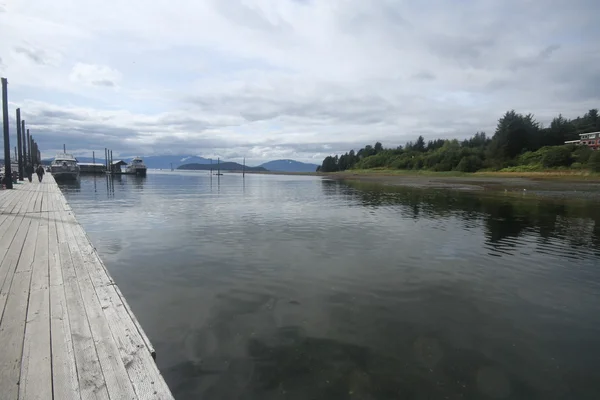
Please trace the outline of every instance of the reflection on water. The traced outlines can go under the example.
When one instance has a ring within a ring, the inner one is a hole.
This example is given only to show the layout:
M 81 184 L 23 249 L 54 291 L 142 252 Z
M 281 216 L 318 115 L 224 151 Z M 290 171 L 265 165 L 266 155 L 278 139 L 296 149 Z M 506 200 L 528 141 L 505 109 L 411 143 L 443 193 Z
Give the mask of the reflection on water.
M 600 349 L 600 211 L 597 202 L 544 200 L 443 191 L 350 185 L 309 177 L 226 174 L 218 178 L 199 172 L 155 172 L 142 179 L 124 175 L 107 182 L 105 177 L 81 177 L 80 189 L 63 185 L 64 192 L 156 348 L 157 362 L 177 398 L 244 399 L 342 399 L 509 398 L 513 399 L 600 398 L 600 381 L 595 367 Z

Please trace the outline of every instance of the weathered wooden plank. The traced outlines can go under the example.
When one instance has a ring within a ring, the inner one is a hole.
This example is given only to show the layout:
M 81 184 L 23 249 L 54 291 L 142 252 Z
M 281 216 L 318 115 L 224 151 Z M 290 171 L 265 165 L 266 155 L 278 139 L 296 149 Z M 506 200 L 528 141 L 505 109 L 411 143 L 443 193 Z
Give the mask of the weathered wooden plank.
M 8 274 L 1 289 L 0 300 L 3 311 L 0 321 L 0 349 L 2 349 L 2 357 L 0 361 L 0 392 L 4 398 L 9 399 L 17 398 L 19 391 L 19 385 L 24 336 L 32 268 L 19 267 L 23 264 L 32 265 L 34 252 L 28 252 L 32 257 L 23 257 L 26 248 L 34 247 L 37 236 L 31 233 L 33 222 L 28 223 L 28 219 L 24 218 L 11 247 L 5 260 L 10 262 Z M 16 258 L 16 264 L 13 268 L 12 263 Z M 37 230 L 37 223 L 33 229 Z M 28 228 L 27 231 L 21 228 Z
M 39 190 L 42 195 L 38 197 L 35 207 L 33 211 L 37 213 L 42 211 L 43 197 L 43 191 L 44 185 L 42 185 L 38 183 Z
M 65 224 L 63 212 L 61 212 L 61 223 L 57 225 L 57 231 L 63 278 L 65 297 L 70 326 L 73 350 L 76 364 L 77 378 L 80 391 L 80 395 L 83 400 L 93 399 L 97 400 L 104 399 L 109 399 L 104 377 L 88 321 L 87 316 L 81 295 L 73 261 L 71 257 L 68 241 L 69 239 L 65 233 Z
M 48 212 L 32 216 L 39 220 L 38 232 L 35 250 L 34 260 L 32 266 L 29 303 L 27 311 L 21 368 L 19 399 L 45 399 L 52 391 L 52 383 L 50 343 L 50 313 L 49 280 L 48 237 Z M 42 190 L 41 200 L 43 205 L 46 199 L 47 192 Z
M 81 249 L 88 249 L 81 252 L 84 266 L 88 273 L 98 297 L 114 338 L 117 343 L 120 355 L 129 375 L 136 392 L 141 398 L 156 399 L 173 398 L 170 390 L 162 378 L 146 342 L 140 333 L 140 329 L 134 322 L 134 318 L 118 292 L 104 265 L 98 257 L 83 229 L 78 225 L 73 227 L 77 243 Z
M 47 175 L 42 183 L 27 183 L 8 193 L 0 193 L 0 399 L 95 399 L 172 399 L 172 395 L 147 349 L 153 348 L 84 231 L 73 215 L 71 209 L 51 175 Z
M 30 224 L 27 236 L 27 241 L 23 247 L 17 268 L 17 272 L 31 271 L 35 253 L 39 222 L 39 218 L 37 218 L 29 212 L 24 218 L 30 220 Z M 40 194 L 38 191 L 37 194 L 29 204 L 28 209 L 31 209 L 31 205 L 39 201 Z
M 73 225 L 65 224 L 64 227 L 67 236 L 73 264 L 78 267 L 75 270 L 79 284 L 81 293 L 98 356 L 108 391 L 111 399 L 137 399 L 135 392 L 126 372 L 125 367 L 120 358 L 119 352 L 111 333 L 102 309 L 88 274 L 84 271 L 82 255 L 74 235 L 73 229 Z
M 80 245 L 87 248 L 90 250 L 82 252 L 88 261 L 98 266 L 97 268 L 90 269 L 90 275 L 95 286 L 99 286 L 114 285 L 115 290 L 125 310 L 126 310 L 135 326 L 138 333 L 144 342 L 149 353 L 150 353 L 154 359 L 156 356 L 155 350 L 147 336 L 131 310 L 124 297 L 117 286 L 116 286 L 108 270 L 100 258 L 96 250 L 91 243 L 91 241 L 81 226 L 78 223 L 74 228 L 75 230 L 79 229 L 80 233 L 77 237 L 81 240 Z M 87 242 L 90 246 L 85 246 Z
M 47 188 L 49 187 L 48 183 L 46 183 L 42 185 L 44 197 L 43 195 L 40 207 L 40 211 L 43 213 L 47 213 L 49 209 L 48 206 L 49 198 L 48 193 L 49 193 Z
M 3 237 L 6 233 L 6 228 L 10 223 L 22 205 L 23 200 L 26 200 L 25 193 L 26 195 L 26 191 L 17 191 L 15 194 L 10 196 L 5 203 L 2 203 L 2 207 L 0 207 L 0 237 Z
M 49 213 L 48 226 L 48 252 L 50 284 L 51 286 L 56 285 L 61 285 L 63 284 L 58 241 L 57 225 L 61 223 L 59 211 L 52 211 Z
M 156 352 L 151 342 L 144 331 L 127 302 L 125 297 L 121 292 L 118 286 L 114 285 L 114 288 L 120 299 L 125 309 L 129 315 L 133 323 L 136 327 L 138 332 L 140 335 L 153 359 L 157 358 L 156 357 Z
M 78 374 L 71 335 L 71 327 L 67 307 L 67 302 L 63 285 L 50 286 L 51 321 L 52 371 L 53 393 L 55 399 L 76 400 L 81 400 L 78 378 Z
M 0 322 L 2 319 L 2 315 L 4 311 L 6 303 L 14 273 L 18 263 L 27 238 L 28 233 L 31 220 L 24 217 L 24 214 L 20 214 L 20 220 L 17 231 L 13 238 L 11 244 L 0 265 Z M 22 209 L 27 209 L 28 205 L 26 202 L 22 207 Z M 34 201 L 33 195 L 28 201 Z M 28 243 L 31 247 L 31 242 Z
M 94 248 L 80 225 L 72 222 L 71 226 L 74 237 L 74 239 L 79 247 L 82 258 L 88 262 L 92 262 L 99 268 L 90 268 L 88 271 L 92 278 L 94 285 L 111 285 L 115 283 L 104 266 L 96 257 Z M 72 215 L 70 221 L 74 222 L 75 220 Z
M 4 234 L 0 239 L 0 263 L 3 261 L 4 257 L 8 251 L 10 246 L 14 239 L 16 233 L 23 219 L 23 215 L 10 215 L 7 220 L 7 223 L 4 230 Z M 0 286 L 2 285 L 3 281 L 0 271 Z
M 167 399 L 172 398 L 172 394 L 161 375 L 152 356 L 148 351 L 147 347 L 131 317 L 115 290 L 115 286 L 101 286 L 96 288 L 98 294 L 112 333 L 117 343 L 120 354 L 136 392 L 141 399 Z
M 48 213 L 38 214 L 30 215 L 30 218 L 37 220 L 38 224 L 36 243 L 34 251 L 34 259 L 32 263 L 32 268 L 33 272 L 31 286 L 32 291 L 40 289 L 40 290 L 47 289 L 49 284 L 49 269 L 48 238 L 49 234 L 48 217 Z M 46 197 L 43 192 L 41 198 Z
M 28 190 L 16 189 L 11 190 L 4 190 L 0 191 L 2 194 L 2 198 L 0 198 L 0 212 L 6 212 L 9 207 L 14 204 L 23 193 Z
M 63 282 L 58 236 L 58 226 L 62 223 L 60 214 L 57 210 L 50 213 L 49 224 L 49 262 L 50 284 L 50 302 L 51 318 L 50 323 L 52 355 L 52 383 L 54 399 L 77 400 L 81 399 L 73 346 L 71 335 L 70 321 Z
M 19 391 L 19 399 L 35 399 L 43 400 L 48 399 L 52 392 L 52 377 L 50 337 L 50 308 L 49 287 L 41 289 L 34 289 L 30 292 L 26 323 L 22 357 Z
M 5 220 L 7 220 L 9 216 L 18 212 L 23 203 L 23 201 L 27 201 L 27 197 L 28 191 L 24 190 L 12 190 L 10 196 L 6 196 L 4 201 L 0 205 L 0 236 L 3 232 L 2 227 L 5 226 Z
M 0 325 L 0 347 L 2 356 L 0 360 L 0 391 L 3 399 L 17 399 L 19 391 L 19 382 L 25 323 L 25 317 L 27 309 L 31 271 L 22 271 L 24 272 L 15 273 L 11 282 L 10 291 L 7 298 L 6 307 Z

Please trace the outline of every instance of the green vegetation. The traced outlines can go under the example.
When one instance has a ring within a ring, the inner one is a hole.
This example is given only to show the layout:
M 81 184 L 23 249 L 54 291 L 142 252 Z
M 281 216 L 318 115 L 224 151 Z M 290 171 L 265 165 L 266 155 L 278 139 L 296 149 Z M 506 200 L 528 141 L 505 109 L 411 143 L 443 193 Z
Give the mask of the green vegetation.
M 428 142 L 421 136 L 414 142 L 395 148 L 384 148 L 379 141 L 374 146 L 368 145 L 356 152 L 352 150 L 340 156 L 330 156 L 325 158 L 321 166 L 317 168 L 318 172 L 334 172 L 352 169 L 374 169 L 378 168 L 407 170 L 452 171 L 468 173 L 484 170 L 508 172 L 531 172 L 552 169 L 589 169 L 595 172 L 600 172 L 600 151 L 593 151 L 586 146 L 564 145 L 565 141 L 578 139 L 580 133 L 600 131 L 600 119 L 597 109 L 591 109 L 583 116 L 569 121 L 560 115 L 553 120 L 549 127 L 543 128 L 531 114 L 526 115 L 518 114 L 514 110 L 506 112 L 499 120 L 494 135 L 490 138 L 483 132 L 478 132 L 472 137 L 463 141 L 438 139 Z
M 588 164 L 589 168 L 594 172 L 600 172 L 600 151 L 596 151 L 589 157 Z

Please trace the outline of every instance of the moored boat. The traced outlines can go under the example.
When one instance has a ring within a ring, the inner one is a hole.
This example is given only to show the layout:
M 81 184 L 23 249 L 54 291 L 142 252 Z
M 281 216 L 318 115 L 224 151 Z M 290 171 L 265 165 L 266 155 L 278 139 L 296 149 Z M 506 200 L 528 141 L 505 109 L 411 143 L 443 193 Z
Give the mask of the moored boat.
M 55 158 L 51 165 L 51 172 L 53 176 L 56 180 L 77 180 L 79 176 L 80 172 L 80 168 L 76 159 L 73 155 L 65 153 L 58 153 Z
M 146 176 L 147 168 L 143 161 L 140 157 L 135 157 L 127 167 L 126 170 L 127 174 L 134 174 L 137 176 Z

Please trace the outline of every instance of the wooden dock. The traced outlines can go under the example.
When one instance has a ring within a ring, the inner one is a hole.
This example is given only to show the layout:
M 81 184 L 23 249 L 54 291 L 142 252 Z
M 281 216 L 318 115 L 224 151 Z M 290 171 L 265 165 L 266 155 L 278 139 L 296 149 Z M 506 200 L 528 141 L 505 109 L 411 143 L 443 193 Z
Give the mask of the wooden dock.
M 34 174 L 34 183 L 17 184 L 13 190 L 0 190 L 0 396 L 1 400 L 20 399 L 54 399 L 58 400 L 83 399 L 173 399 L 172 395 L 153 359 L 154 349 L 70 208 L 52 176 L 46 173 L 43 183 L 38 183 Z

